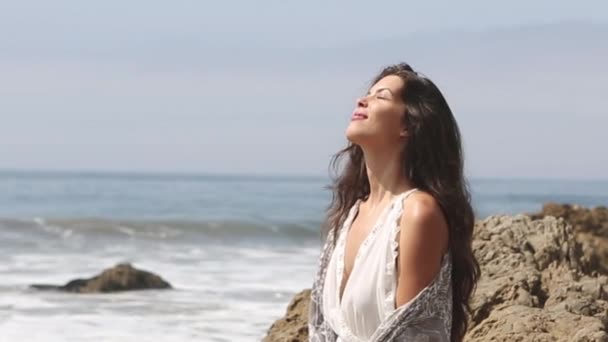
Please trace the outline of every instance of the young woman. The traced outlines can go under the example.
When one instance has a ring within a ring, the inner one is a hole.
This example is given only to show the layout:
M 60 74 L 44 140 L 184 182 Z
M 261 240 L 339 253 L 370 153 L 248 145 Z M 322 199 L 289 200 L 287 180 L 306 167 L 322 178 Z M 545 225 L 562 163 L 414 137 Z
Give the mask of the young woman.
M 409 65 L 403 63 L 385 68 L 375 79 L 366 95 L 358 99 L 346 134 L 349 144 L 333 158 L 332 165 L 339 172 L 332 187 L 333 198 L 328 211 L 326 237 L 311 295 L 309 318 L 310 341 L 362 342 L 367 341 L 462 341 L 470 312 L 469 300 L 480 275 L 480 269 L 472 251 L 472 238 L 474 219 L 468 187 L 463 174 L 463 156 L 459 129 L 448 105 L 438 88 L 427 78 L 414 71 Z

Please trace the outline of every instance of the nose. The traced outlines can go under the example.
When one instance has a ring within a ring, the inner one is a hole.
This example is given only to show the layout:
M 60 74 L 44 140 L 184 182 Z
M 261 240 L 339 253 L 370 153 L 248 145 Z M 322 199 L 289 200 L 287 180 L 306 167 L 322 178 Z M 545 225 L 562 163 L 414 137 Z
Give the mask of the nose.
M 364 97 L 359 97 L 356 102 L 357 107 L 367 107 L 367 96 L 362 96 Z

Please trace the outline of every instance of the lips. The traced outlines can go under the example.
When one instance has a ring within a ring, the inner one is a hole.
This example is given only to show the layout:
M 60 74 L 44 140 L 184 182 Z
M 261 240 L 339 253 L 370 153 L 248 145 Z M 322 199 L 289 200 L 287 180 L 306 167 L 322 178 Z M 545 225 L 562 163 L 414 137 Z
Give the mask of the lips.
M 357 113 L 354 113 L 351 119 L 352 120 L 363 120 L 368 118 L 369 117 L 365 114 L 360 112 L 355 112 Z

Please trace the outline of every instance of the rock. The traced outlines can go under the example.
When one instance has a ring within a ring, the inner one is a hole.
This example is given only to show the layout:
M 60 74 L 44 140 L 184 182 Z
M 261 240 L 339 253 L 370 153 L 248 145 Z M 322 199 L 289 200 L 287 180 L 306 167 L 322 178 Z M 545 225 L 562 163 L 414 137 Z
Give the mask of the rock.
M 575 238 L 579 234 L 587 234 L 589 246 L 595 246 L 604 233 L 605 222 L 600 220 L 606 212 L 596 209 L 587 215 L 581 214 L 581 207 L 553 207 L 562 211 L 560 215 L 543 215 L 492 216 L 476 223 L 473 245 L 475 254 L 480 264 L 482 274 L 471 302 L 473 313 L 465 341 L 608 341 L 608 276 L 593 266 L 593 260 L 599 260 L 599 252 L 584 248 L 584 243 Z M 289 305 L 286 317 L 272 325 L 265 342 L 282 341 L 306 341 L 306 312 L 309 290 L 299 294 Z M 580 226 L 571 225 L 563 217 L 575 217 Z M 580 210 L 575 215 L 571 210 Z
M 581 261 L 588 272 L 596 271 L 600 274 L 608 274 L 608 208 L 604 207 L 598 207 L 589 209 L 577 205 L 550 203 L 546 203 L 540 212 L 531 214 L 531 217 L 538 219 L 546 216 L 550 216 L 562 218 L 570 224 L 574 229 L 576 240 L 580 242 L 583 256 Z
M 582 262 L 583 253 L 580 243 L 575 240 L 573 227 L 561 218 L 547 217 L 536 220 L 524 215 L 514 216 L 494 216 L 477 223 L 474 236 L 473 247 L 482 269 L 482 275 L 472 300 L 473 318 L 465 341 L 608 341 L 606 330 L 608 322 L 608 296 L 604 293 L 608 288 L 608 277 L 599 275 Z
M 574 231 L 579 232 L 591 232 L 595 235 L 598 236 L 608 237 L 608 208 L 606 207 L 585 208 L 577 205 L 565 204 L 559 204 L 551 202 L 543 205 L 541 212 L 532 214 L 530 216 L 535 219 L 539 219 L 545 216 L 561 217 L 573 226 Z
M 488 317 L 480 324 L 471 329 L 467 334 L 464 341 L 514 341 L 531 342 L 541 341 L 545 342 L 600 341 L 607 341 L 607 336 L 604 330 L 604 325 L 598 320 L 590 317 L 577 315 L 562 311 L 547 311 L 540 308 L 533 308 L 521 305 L 511 305 L 492 311 Z
M 42 285 L 38 284 L 30 285 L 30 287 L 41 290 L 54 290 L 79 293 L 104 293 L 133 290 L 154 289 L 168 289 L 172 286 L 159 276 L 149 272 L 137 269 L 128 264 L 119 264 L 111 268 L 105 270 L 100 274 L 91 278 L 85 279 L 77 279 L 70 281 L 64 285 Z
M 308 342 L 308 332 L 307 321 L 310 296 L 312 292 L 308 289 L 297 294 L 288 305 L 285 317 L 278 320 L 271 326 L 266 337 L 263 340 L 263 342 Z

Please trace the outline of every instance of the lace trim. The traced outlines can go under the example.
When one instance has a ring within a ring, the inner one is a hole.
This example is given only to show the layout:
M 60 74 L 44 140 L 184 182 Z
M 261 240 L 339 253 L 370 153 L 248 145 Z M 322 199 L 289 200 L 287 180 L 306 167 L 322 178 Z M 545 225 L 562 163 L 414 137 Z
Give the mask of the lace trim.
M 400 219 L 403 213 L 403 203 L 411 194 L 418 190 L 415 188 L 401 195 L 394 207 L 395 208 L 390 219 L 390 227 L 391 231 L 390 238 L 390 245 L 391 257 L 387 263 L 384 275 L 385 279 L 384 283 L 386 287 L 385 290 L 385 295 L 384 304 L 385 312 L 391 312 L 395 309 L 394 300 L 395 302 L 396 282 L 395 276 L 396 260 L 398 256 L 398 252 L 399 244 L 397 240 L 397 236 L 400 231 Z
M 395 310 L 382 322 L 369 341 L 384 342 L 392 341 L 401 334 L 408 329 L 410 325 L 417 321 L 421 321 L 427 318 L 435 316 L 439 317 L 446 323 L 444 326 L 446 336 L 449 336 L 451 328 L 452 297 L 451 280 L 452 263 L 451 260 L 451 251 L 448 250 L 443 257 L 440 271 L 430 284 L 418 293 L 417 296 L 405 305 L 401 306 Z
M 309 340 L 312 342 L 329 342 L 337 340 L 337 336 L 325 319 L 322 309 L 323 305 L 322 294 L 328 263 L 334 250 L 335 233 L 331 233 L 326 240 L 324 247 L 319 258 L 319 266 L 311 292 L 308 316 Z
M 395 207 L 400 208 L 397 210 L 399 217 L 402 210 L 402 204 L 405 198 L 418 189 L 412 189 L 397 196 L 387 208 L 381 213 L 372 229 L 359 247 L 353 265 L 356 265 L 358 261 L 366 254 L 370 244 L 374 242 L 379 231 L 380 227 L 384 226 L 384 222 L 389 218 L 392 222 L 397 220 L 394 217 Z M 344 269 L 344 260 L 346 240 L 356 214 L 358 213 L 361 200 L 358 200 L 349 213 L 340 235 L 337 248 L 337 261 L 338 285 L 336 290 L 337 306 L 337 310 L 341 310 L 342 306 L 343 298 L 346 292 L 346 283 L 342 295 L 340 299 L 340 290 L 342 286 Z M 337 312 L 336 315 L 340 328 L 340 335 L 344 335 L 348 342 L 366 342 L 359 338 L 353 333 L 344 319 L 341 312 Z M 385 299 L 385 306 L 387 300 L 391 295 L 389 294 Z M 392 299 L 394 297 L 394 290 L 392 290 Z M 393 311 L 389 309 L 387 312 Z
M 342 228 L 339 233 L 338 240 L 335 253 L 337 253 L 336 267 L 336 271 L 338 279 L 335 294 L 337 305 L 331 313 L 334 319 L 336 319 L 339 326 L 336 332 L 348 341 L 359 342 L 359 341 L 349 328 L 342 315 L 341 310 L 340 290 L 342 285 L 344 266 L 344 249 L 347 233 L 358 210 L 361 200 L 357 200 L 357 201 L 350 210 L 348 215 L 342 226 Z
M 354 219 L 355 213 L 358 213 L 361 200 L 359 199 L 351 209 L 341 229 L 337 247 L 337 261 L 337 273 L 338 279 L 336 289 L 336 300 L 338 304 L 337 306 L 341 308 L 342 301 L 340 297 L 340 290 L 342 286 L 343 277 L 344 269 L 344 263 L 345 245 L 347 234 L 351 226 Z
M 353 268 L 362 257 L 366 254 L 369 247 L 373 242 L 378 234 L 379 229 L 383 226 L 386 219 L 391 216 L 396 203 L 401 203 L 404 197 L 415 191 L 417 189 L 412 189 L 394 198 L 391 204 L 386 207 L 376 221 L 373 227 L 364 240 L 357 251 L 353 264 Z M 342 307 L 342 298 L 340 298 L 340 290 L 342 286 L 343 279 L 345 247 L 347 236 L 354 220 L 355 214 L 359 212 L 359 207 L 362 200 L 358 200 L 353 207 L 342 230 L 339 242 L 337 260 L 338 285 L 336 290 L 337 296 L 338 307 Z M 343 298 L 348 284 L 345 284 L 342 295 Z
M 355 336 L 341 314 L 340 314 L 338 320 L 339 318 L 339 323 L 341 327 L 341 330 L 339 335 L 344 335 L 342 340 L 349 342 L 366 342 L 366 341 L 356 336 Z

